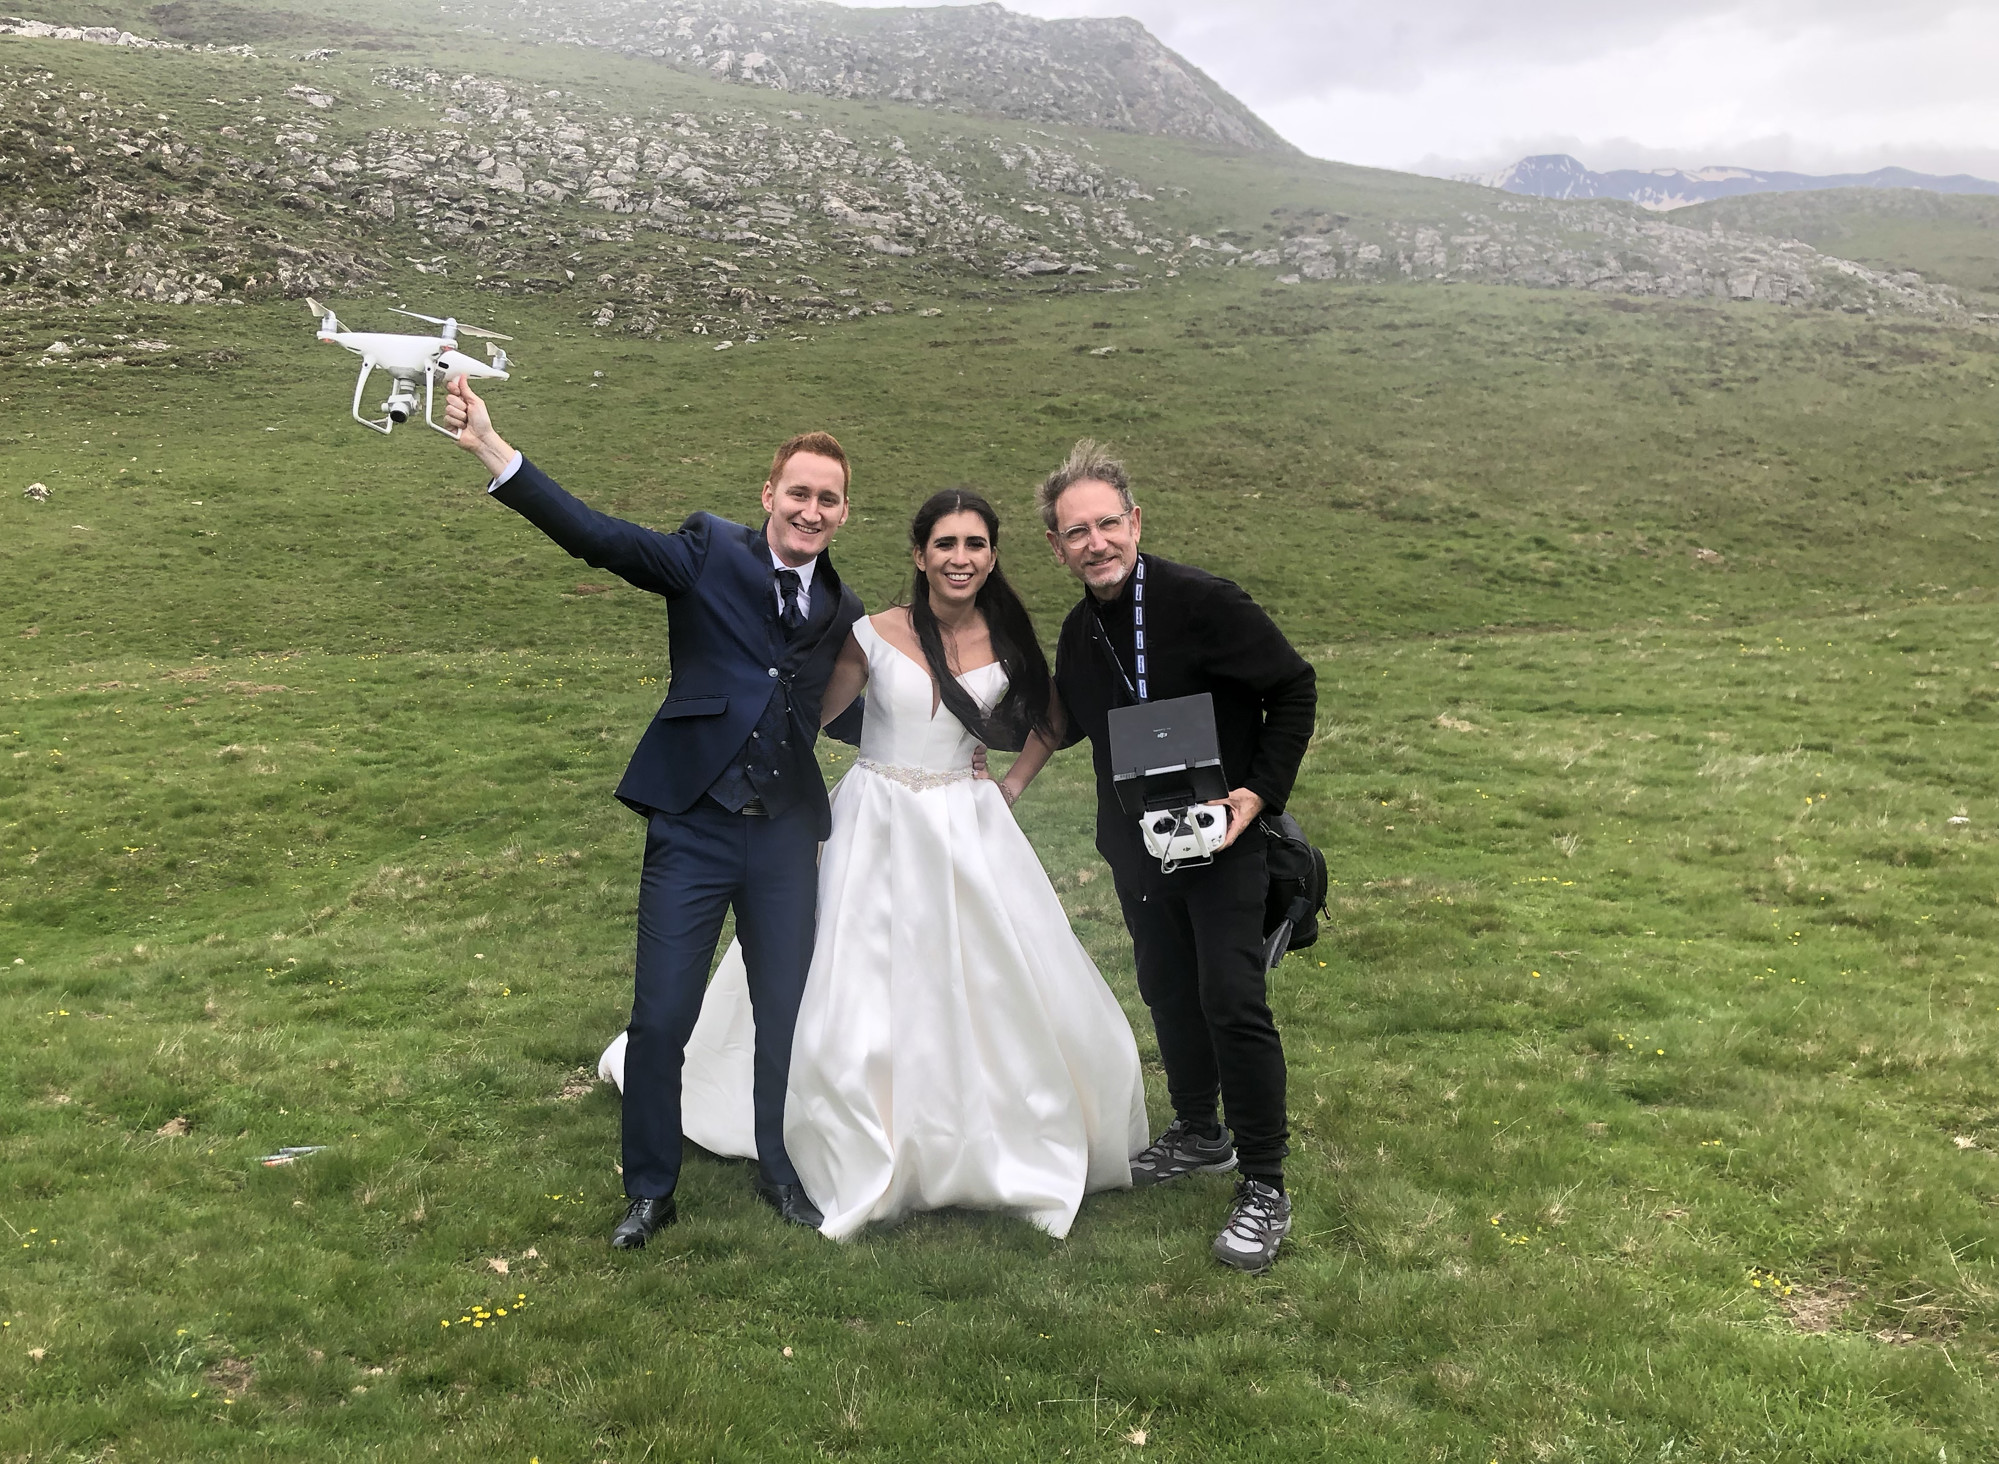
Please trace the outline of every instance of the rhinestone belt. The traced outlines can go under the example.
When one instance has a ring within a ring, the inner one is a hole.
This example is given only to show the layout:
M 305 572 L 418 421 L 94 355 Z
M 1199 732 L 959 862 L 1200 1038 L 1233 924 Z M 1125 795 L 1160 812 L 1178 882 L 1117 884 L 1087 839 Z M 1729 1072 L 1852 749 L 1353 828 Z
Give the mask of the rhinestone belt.
M 970 767 L 938 771 L 887 764 L 864 758 L 858 758 L 856 765 L 900 784 L 914 791 L 925 791 L 973 779 L 975 775 Z

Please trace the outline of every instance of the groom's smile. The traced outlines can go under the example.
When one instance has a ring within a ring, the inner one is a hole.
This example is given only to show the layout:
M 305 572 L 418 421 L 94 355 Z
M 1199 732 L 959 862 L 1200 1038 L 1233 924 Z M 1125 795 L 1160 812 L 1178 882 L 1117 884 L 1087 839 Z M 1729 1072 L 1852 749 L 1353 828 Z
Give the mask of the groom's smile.
M 847 475 L 844 466 L 828 456 L 801 450 L 785 460 L 774 479 L 764 483 L 762 503 L 770 518 L 766 533 L 772 551 L 784 562 L 794 567 L 808 563 L 824 550 L 848 516 Z

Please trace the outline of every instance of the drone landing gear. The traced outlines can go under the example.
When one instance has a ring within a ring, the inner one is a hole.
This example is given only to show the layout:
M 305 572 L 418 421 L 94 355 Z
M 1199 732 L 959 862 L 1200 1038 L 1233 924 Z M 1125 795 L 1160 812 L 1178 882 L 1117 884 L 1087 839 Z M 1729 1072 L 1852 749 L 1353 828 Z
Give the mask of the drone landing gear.
M 455 441 L 459 440 L 461 433 L 439 425 L 434 419 L 432 410 L 434 386 L 437 374 L 434 370 L 425 374 L 425 399 L 424 422 L 433 430 Z
M 374 362 L 364 360 L 357 382 L 351 406 L 352 417 L 360 424 L 384 435 L 391 434 L 393 421 L 386 417 L 379 421 L 371 420 L 360 415 L 360 406 L 367 382 L 374 367 Z

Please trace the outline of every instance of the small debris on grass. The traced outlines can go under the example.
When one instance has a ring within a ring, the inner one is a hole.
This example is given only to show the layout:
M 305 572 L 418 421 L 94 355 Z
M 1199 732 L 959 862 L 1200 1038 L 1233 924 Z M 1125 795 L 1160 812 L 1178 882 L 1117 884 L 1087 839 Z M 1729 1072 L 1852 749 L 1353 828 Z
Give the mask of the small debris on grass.
M 1705 548 L 1696 548 L 1691 552 L 1694 562 L 1704 564 L 1721 564 L 1725 562 L 1724 556 L 1717 551 Z
M 267 1167 L 274 1167 L 292 1164 L 298 1159 L 323 1150 L 328 1146 L 287 1146 L 269 1155 L 261 1156 L 257 1162 Z
M 1143 1447 L 1148 1441 L 1148 1431 L 1143 1428 L 1135 1428 L 1124 1435 L 1126 1442 L 1135 1447 Z
M 23 493 L 24 497 L 35 502 L 48 502 L 52 496 L 51 491 L 45 483 L 37 482 L 28 486 Z
M 248 1391 L 254 1380 L 255 1372 L 253 1365 L 244 1359 L 226 1356 L 204 1371 L 204 1380 L 212 1387 L 224 1393 L 226 1399 L 232 1400 Z
M 28 1349 L 27 1355 L 30 1359 L 37 1362 L 42 1361 L 46 1356 L 46 1349 L 41 1347 Z
M 1954 826 L 1963 826 L 1968 825 L 1970 821 L 1968 816 L 1958 815 L 1947 818 L 1947 824 Z
M 1955 1135 L 1952 1140 L 1955 1147 L 1960 1150 L 1970 1150 L 1978 1147 L 1976 1140 L 1972 1136 L 1962 1135 Z
M 1445 714 L 1440 714 L 1435 720 L 1435 724 L 1440 728 L 1448 731 L 1468 733 L 1476 732 L 1480 729 L 1471 722 Z
M 486 1266 L 494 1272 L 500 1275 L 509 1275 L 509 1262 L 500 1256 L 486 1259 Z
M 192 1126 L 191 1120 L 184 1116 L 177 1116 L 170 1119 L 155 1130 L 155 1135 L 163 1137 L 176 1137 L 185 1136 L 191 1132 Z
M 560 1101 L 572 1101 L 586 1096 L 594 1089 L 597 1080 L 595 1072 L 587 1067 L 579 1067 L 565 1082 L 557 1096 Z
M 1841 1321 L 1851 1304 L 1859 1296 L 1859 1288 L 1847 1281 L 1836 1278 L 1820 1286 L 1795 1283 L 1781 1289 L 1770 1287 L 1769 1292 L 1798 1331 L 1813 1334 L 1828 1333 Z

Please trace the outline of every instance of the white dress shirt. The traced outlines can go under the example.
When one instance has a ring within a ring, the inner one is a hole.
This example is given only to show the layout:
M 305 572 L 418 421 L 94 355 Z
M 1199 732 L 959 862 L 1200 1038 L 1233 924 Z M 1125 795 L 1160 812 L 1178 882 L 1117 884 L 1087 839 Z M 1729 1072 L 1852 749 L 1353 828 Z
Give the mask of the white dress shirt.
M 801 566 L 787 566 L 774 551 L 768 551 L 774 570 L 792 569 L 798 574 L 800 583 L 797 599 L 801 619 L 810 617 L 812 603 L 812 582 L 817 563 L 816 557 Z M 491 493 L 511 479 L 518 471 L 524 460 L 524 454 L 517 449 L 506 466 L 489 484 L 487 491 Z M 775 591 L 780 616 L 784 610 L 782 588 Z

